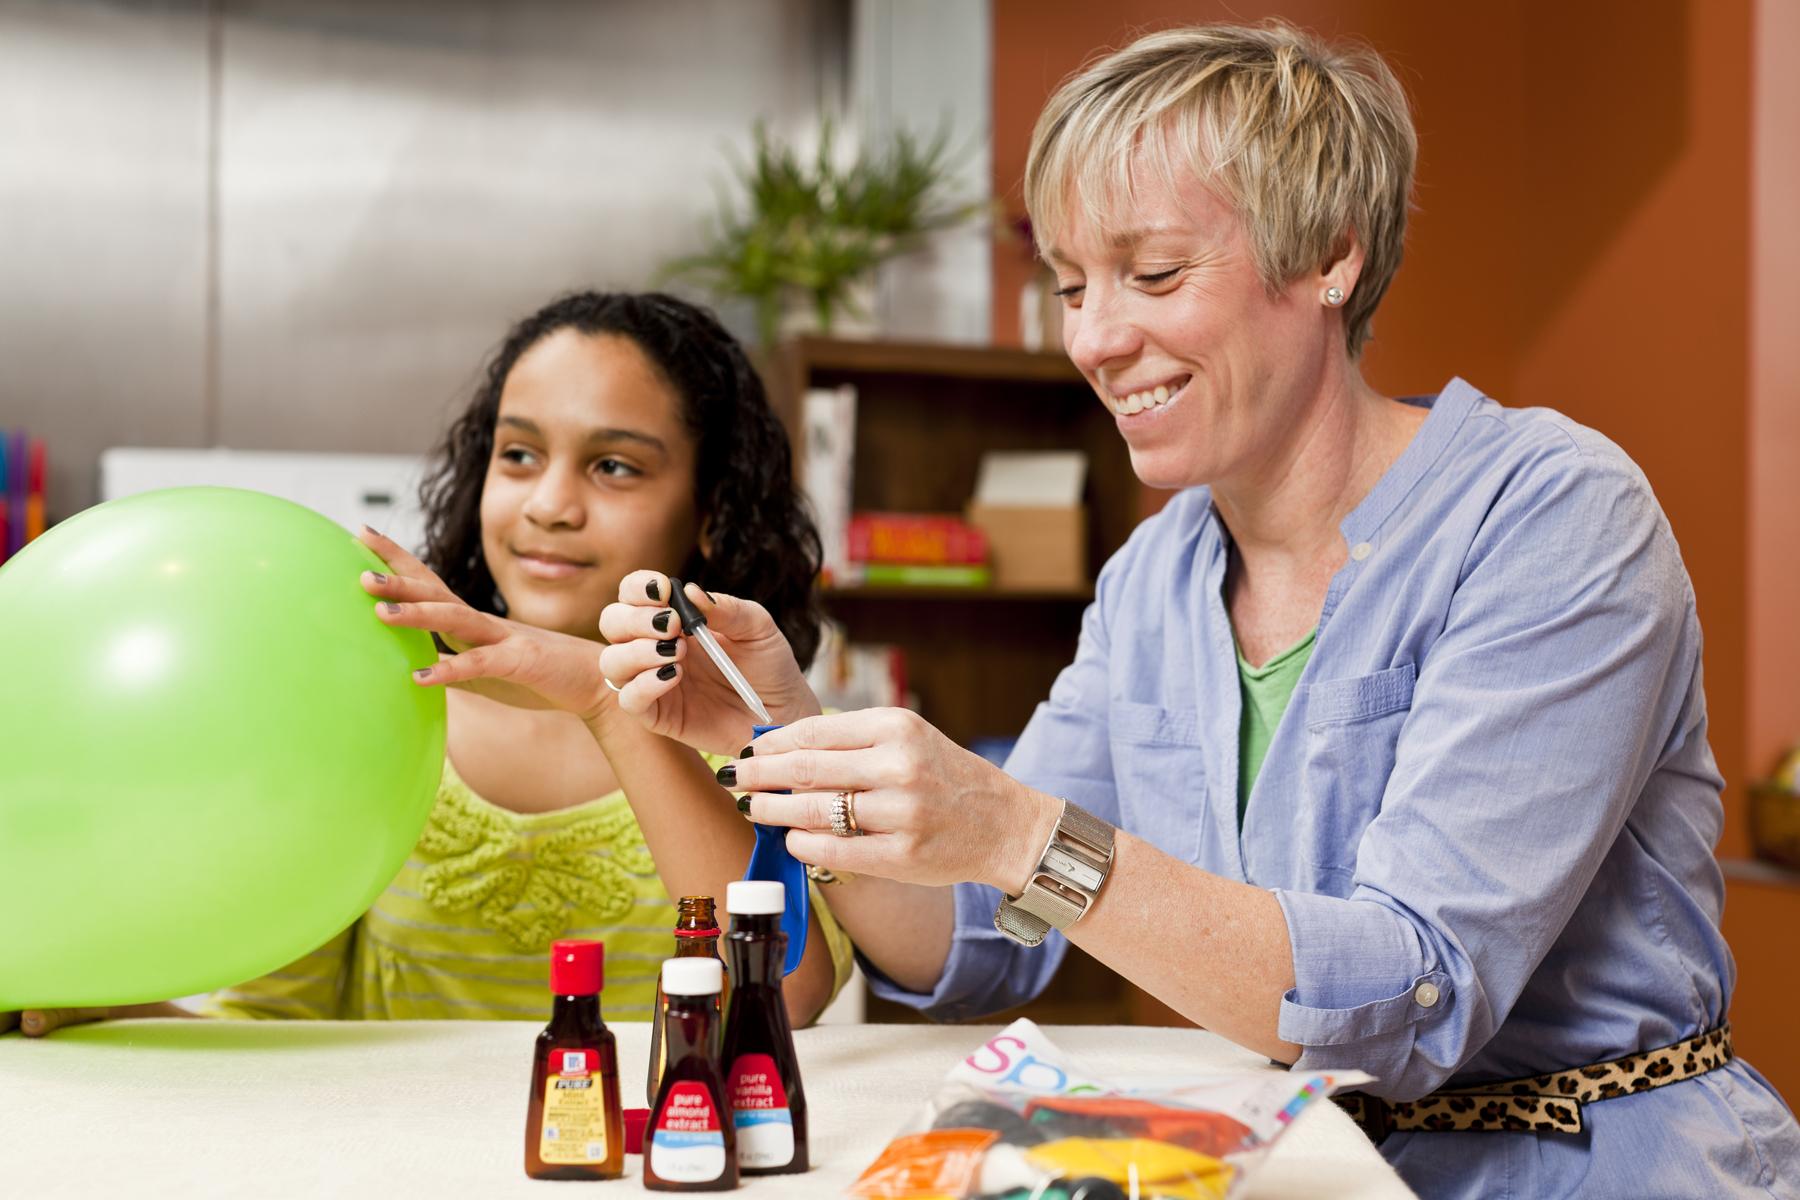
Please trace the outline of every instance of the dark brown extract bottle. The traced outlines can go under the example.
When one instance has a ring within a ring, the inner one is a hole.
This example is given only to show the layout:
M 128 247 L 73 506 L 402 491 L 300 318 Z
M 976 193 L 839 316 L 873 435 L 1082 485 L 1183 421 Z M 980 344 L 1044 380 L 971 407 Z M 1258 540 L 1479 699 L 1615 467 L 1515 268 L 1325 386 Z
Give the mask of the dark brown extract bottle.
M 718 1054 L 718 1003 L 723 981 L 722 964 L 715 958 L 690 957 L 666 960 L 660 976 L 667 1003 L 661 1019 L 668 1061 L 652 1104 L 645 1137 L 643 1182 L 648 1190 L 682 1192 L 731 1190 L 739 1185 L 737 1155 L 731 1112 L 727 1104 Z
M 619 1098 L 616 1043 L 602 1018 L 598 997 L 603 984 L 603 945 L 594 941 L 565 940 L 552 943 L 550 985 L 554 998 L 551 1020 L 536 1040 L 525 1139 L 525 1172 L 534 1179 L 580 1180 L 617 1178 L 623 1173 L 624 1131 Z
M 715 915 L 715 901 L 711 896 L 684 896 L 678 902 L 678 920 L 674 930 L 676 958 L 709 958 L 721 962 L 718 946 L 720 932 Z M 651 1039 L 646 1088 L 646 1102 L 654 1104 L 667 1055 L 663 1040 L 664 989 L 660 978 L 651 1020 Z M 723 993 L 715 993 L 715 1017 L 722 1014 Z M 715 1025 L 715 1037 L 722 1029 L 722 1022 Z
M 726 906 L 733 920 L 724 942 L 733 985 L 722 1049 L 726 1092 L 736 1134 L 739 1171 L 746 1176 L 805 1172 L 808 1168 L 807 1111 L 782 985 L 787 939 L 780 926 L 785 903 L 785 887 L 778 881 L 741 881 L 728 884 Z

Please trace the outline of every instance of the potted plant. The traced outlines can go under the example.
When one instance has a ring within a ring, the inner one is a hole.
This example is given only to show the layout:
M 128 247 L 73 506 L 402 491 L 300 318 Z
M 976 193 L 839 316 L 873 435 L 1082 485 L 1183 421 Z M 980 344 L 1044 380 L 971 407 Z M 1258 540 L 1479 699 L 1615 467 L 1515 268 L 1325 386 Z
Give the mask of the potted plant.
M 881 147 L 860 146 L 847 158 L 839 152 L 832 121 L 821 123 L 817 149 L 810 157 L 773 137 L 761 122 L 754 129 L 751 157 L 733 167 L 742 202 L 723 201 L 714 232 L 704 250 L 663 264 L 662 278 L 689 281 L 720 298 L 739 297 L 753 301 L 762 342 L 771 345 L 782 329 L 784 314 L 800 311 L 811 326 L 828 334 L 843 315 L 867 318 L 867 301 L 857 296 L 881 263 L 916 248 L 926 235 L 955 225 L 987 210 L 984 203 L 959 202 L 948 197 L 951 167 L 946 127 L 926 142 L 903 130 Z

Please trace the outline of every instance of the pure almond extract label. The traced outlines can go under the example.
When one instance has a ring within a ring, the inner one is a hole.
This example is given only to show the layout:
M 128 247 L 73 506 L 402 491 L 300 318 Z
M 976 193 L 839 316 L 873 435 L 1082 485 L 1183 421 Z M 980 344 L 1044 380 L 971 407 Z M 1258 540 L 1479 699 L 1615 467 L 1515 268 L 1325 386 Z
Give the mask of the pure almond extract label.
M 767 1054 L 754 1053 L 740 1056 L 732 1063 L 727 1085 L 737 1143 L 737 1156 L 740 1167 L 769 1168 L 784 1166 L 794 1158 L 794 1132 L 787 1096 L 775 1061 Z
M 552 1049 L 546 1080 L 539 1157 L 546 1164 L 580 1164 L 605 1161 L 608 1153 L 604 1089 L 600 1086 L 598 1050 Z
M 726 1170 L 725 1145 L 720 1113 L 711 1094 L 703 1084 L 690 1080 L 683 1080 L 671 1086 L 662 1108 L 656 1115 L 649 1146 L 649 1167 L 659 1179 L 670 1182 L 695 1183 L 718 1179 Z

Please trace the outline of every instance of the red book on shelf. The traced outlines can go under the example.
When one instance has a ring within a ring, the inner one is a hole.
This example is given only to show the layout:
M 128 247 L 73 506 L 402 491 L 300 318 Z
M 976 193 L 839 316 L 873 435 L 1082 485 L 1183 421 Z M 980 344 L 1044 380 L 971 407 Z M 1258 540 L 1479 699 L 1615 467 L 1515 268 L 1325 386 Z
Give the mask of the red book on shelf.
M 979 565 L 988 561 L 987 535 L 953 514 L 863 512 L 852 515 L 848 531 L 848 556 L 851 562 L 870 564 Z

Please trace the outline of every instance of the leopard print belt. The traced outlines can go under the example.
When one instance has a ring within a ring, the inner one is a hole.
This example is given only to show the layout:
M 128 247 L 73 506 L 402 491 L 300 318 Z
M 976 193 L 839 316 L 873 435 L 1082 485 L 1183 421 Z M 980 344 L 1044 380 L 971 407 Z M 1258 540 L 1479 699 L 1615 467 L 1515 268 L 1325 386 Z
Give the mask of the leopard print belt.
M 1529 1077 L 1438 1091 L 1411 1102 L 1387 1101 L 1361 1093 L 1347 1093 L 1334 1098 L 1378 1145 L 1393 1131 L 1515 1131 L 1580 1133 L 1583 1127 L 1581 1106 L 1673 1084 L 1725 1066 L 1733 1057 L 1729 1023 L 1680 1042 L 1602 1063 Z

